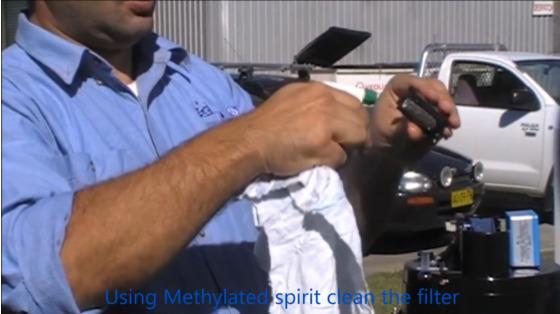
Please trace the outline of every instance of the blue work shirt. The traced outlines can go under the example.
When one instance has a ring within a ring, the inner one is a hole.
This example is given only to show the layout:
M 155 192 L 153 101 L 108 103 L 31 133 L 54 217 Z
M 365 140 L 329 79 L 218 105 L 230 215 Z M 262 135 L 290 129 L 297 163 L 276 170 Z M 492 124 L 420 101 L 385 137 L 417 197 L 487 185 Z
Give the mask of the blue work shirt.
M 116 78 L 107 62 L 93 52 L 44 30 L 29 21 L 25 13 L 20 13 L 15 43 L 2 53 L 2 304 L 27 313 L 80 313 L 71 293 L 59 255 L 76 191 L 151 164 L 175 147 L 202 131 L 252 109 L 251 99 L 228 75 L 193 55 L 180 46 L 154 34 L 143 39 L 136 48 L 141 57 L 137 67 L 142 70 L 136 80 L 138 96 Z M 115 313 L 252 313 L 266 311 L 267 306 L 241 305 L 234 300 L 217 306 L 206 298 L 203 305 L 164 305 L 166 291 L 177 302 L 177 290 L 182 296 L 187 293 L 219 293 L 226 289 L 227 293 L 250 292 L 261 293 L 268 289 L 268 278 L 257 265 L 252 252 L 258 231 L 254 226 L 250 203 L 232 198 L 170 264 L 135 295 L 128 289 L 117 290 L 117 294 L 125 293 L 124 298 L 115 298 L 115 290 L 109 290 L 107 300 L 137 304 L 115 308 Z M 100 312 L 102 309 L 82 309 L 88 312 Z M 150 293 L 156 296 L 155 304 L 148 304 L 152 299 Z

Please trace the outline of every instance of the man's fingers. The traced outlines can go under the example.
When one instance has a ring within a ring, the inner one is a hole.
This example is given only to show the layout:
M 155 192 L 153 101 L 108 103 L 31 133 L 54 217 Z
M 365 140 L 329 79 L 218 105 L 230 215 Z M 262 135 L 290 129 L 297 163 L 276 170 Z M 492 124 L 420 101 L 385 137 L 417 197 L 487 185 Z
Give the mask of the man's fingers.
M 449 123 L 452 128 L 458 128 L 460 125 L 460 119 L 458 114 L 457 109 L 451 96 L 444 84 L 440 81 L 436 79 L 430 79 L 429 82 L 431 82 L 434 89 L 437 90 L 439 97 L 438 104 L 438 108 L 449 116 Z M 449 129 L 448 132 L 452 132 Z
M 415 77 L 412 77 L 410 81 L 410 86 L 416 90 L 430 102 L 436 105 L 441 112 L 448 116 L 448 122 L 451 128 L 458 128 L 460 125 L 460 121 L 456 106 L 454 104 L 453 100 L 445 86 L 438 79 L 423 79 Z M 450 133 L 449 129 L 446 133 Z
M 442 97 L 442 93 L 436 85 L 431 79 L 425 79 L 413 76 L 410 76 L 409 85 L 411 87 L 420 93 L 425 98 L 430 102 L 434 103 L 438 103 L 443 100 Z M 402 97 L 406 95 L 398 95 Z M 407 93 L 408 89 L 404 92 Z M 449 99 L 451 102 L 452 103 L 451 99 Z
M 360 108 L 362 106 L 361 100 L 350 94 L 346 92 L 330 86 L 319 81 L 313 81 L 306 83 L 312 91 L 308 95 L 313 97 L 319 95 L 328 95 L 332 97 L 341 105 L 356 109 Z
M 329 86 L 328 87 L 336 101 L 343 105 L 353 109 L 358 109 L 363 108 L 362 100 L 359 99 L 355 97 L 355 96 L 348 93 Z
M 330 90 L 336 102 L 340 105 L 341 108 L 345 108 L 349 109 L 361 118 L 361 121 L 365 128 L 369 122 L 369 115 L 366 109 L 360 100 L 354 96 L 346 92 L 327 86 Z
M 341 124 L 338 129 L 334 124 L 334 140 L 346 147 L 355 146 L 363 146 L 368 147 L 372 145 L 372 139 L 369 127 L 370 118 L 368 113 L 361 101 L 353 95 L 329 86 L 327 86 L 330 90 L 336 102 L 339 104 L 338 109 L 333 111 L 334 116 L 349 123 L 345 126 Z
M 422 130 L 415 124 L 411 122 L 407 124 L 407 129 L 409 136 L 412 140 L 419 140 L 425 136 Z
M 331 118 L 328 126 L 333 136 L 334 141 L 346 147 L 353 147 L 357 146 L 368 145 L 369 137 L 367 113 L 363 107 L 362 110 L 357 110 L 335 104 L 333 109 L 329 112 Z

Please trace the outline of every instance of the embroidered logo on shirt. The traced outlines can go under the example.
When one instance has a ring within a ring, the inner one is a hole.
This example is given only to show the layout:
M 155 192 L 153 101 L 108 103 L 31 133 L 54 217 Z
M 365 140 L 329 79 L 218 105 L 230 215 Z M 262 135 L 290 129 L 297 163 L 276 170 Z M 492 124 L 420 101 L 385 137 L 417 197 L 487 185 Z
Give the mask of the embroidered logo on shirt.
M 200 117 L 206 117 L 211 115 L 214 113 L 207 103 L 195 101 L 194 103 L 195 105 L 195 109 Z

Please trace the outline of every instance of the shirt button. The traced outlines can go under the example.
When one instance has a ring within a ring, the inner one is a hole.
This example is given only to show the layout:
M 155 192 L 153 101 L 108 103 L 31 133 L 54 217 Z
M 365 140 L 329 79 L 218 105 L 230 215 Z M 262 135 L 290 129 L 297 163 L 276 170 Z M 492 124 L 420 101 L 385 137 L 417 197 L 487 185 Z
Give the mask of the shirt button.
M 201 237 L 205 237 L 205 232 L 206 231 L 202 230 L 199 232 L 199 236 Z
M 103 85 L 103 82 L 100 80 L 96 80 L 97 85 Z

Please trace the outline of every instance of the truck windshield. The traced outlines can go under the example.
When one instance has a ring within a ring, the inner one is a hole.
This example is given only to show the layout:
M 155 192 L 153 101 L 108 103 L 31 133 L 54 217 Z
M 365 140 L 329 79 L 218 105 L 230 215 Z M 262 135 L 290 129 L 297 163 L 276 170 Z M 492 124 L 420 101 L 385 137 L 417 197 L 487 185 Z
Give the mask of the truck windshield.
M 547 93 L 560 105 L 560 60 L 532 60 L 530 61 L 520 61 L 516 63 L 518 68 L 532 77 L 536 82 L 540 84 Z

